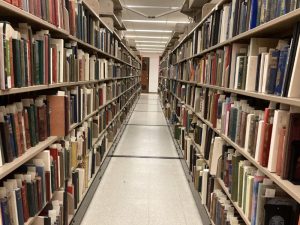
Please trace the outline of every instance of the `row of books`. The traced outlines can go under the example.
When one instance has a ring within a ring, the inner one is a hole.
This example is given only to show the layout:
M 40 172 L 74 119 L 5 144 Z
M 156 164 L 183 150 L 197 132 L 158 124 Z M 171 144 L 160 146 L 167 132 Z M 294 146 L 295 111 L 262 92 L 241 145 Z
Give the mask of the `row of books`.
M 173 78 L 195 82 L 201 84 L 208 84 L 233 89 L 237 89 L 254 92 L 277 95 L 285 97 L 300 97 L 298 88 L 299 82 L 297 74 L 300 48 L 298 45 L 299 32 L 290 40 L 284 40 L 264 38 L 251 38 L 250 45 L 236 43 L 206 54 L 200 59 L 190 60 L 179 65 L 173 66 L 170 76 Z M 294 33 L 298 32 L 298 25 Z
M 85 87 L 77 87 L 64 91 L 59 91 L 54 95 L 40 96 L 36 98 L 21 99 L 21 101 L 10 104 L 6 106 L 0 106 L 0 132 L 1 140 L 0 144 L 1 156 L 1 165 L 11 162 L 16 158 L 22 155 L 30 148 L 35 146 L 40 142 L 45 140 L 50 136 L 58 136 L 63 137 L 69 134 L 71 125 L 81 122 L 88 116 L 96 111 L 101 106 L 105 105 L 106 102 L 117 96 L 121 90 L 129 87 L 126 85 L 122 88 L 112 88 L 120 82 L 114 82 L 107 85 L 103 84 L 94 89 Z M 111 121 L 113 117 L 125 104 L 128 95 L 118 98 L 101 111 L 96 113 L 94 116 L 97 121 L 99 126 L 98 133 L 101 133 L 105 126 Z M 138 89 L 136 85 L 128 94 L 131 94 Z M 132 84 L 134 81 L 128 81 L 127 84 Z M 107 100 L 107 95 L 109 99 Z
M 85 6 L 81 0 L 70 1 L 58 0 L 47 0 L 43 1 L 39 0 L 35 1 L 17 0 L 7 0 L 5 1 L 16 6 L 56 26 L 65 30 L 79 39 L 115 57 L 122 59 L 126 59 L 126 62 L 135 61 L 129 54 L 126 48 L 124 48 L 117 37 L 107 28 L 103 25 L 97 17 Z
M 241 224 L 245 224 L 226 195 L 224 193 L 215 183 L 215 175 L 213 176 L 209 166 L 207 162 L 199 152 L 198 147 L 193 140 L 193 133 L 188 132 L 188 128 L 183 125 L 175 114 L 176 110 L 171 113 L 170 121 L 171 119 L 171 124 L 174 124 L 174 136 L 180 143 L 183 153 L 185 159 L 191 175 L 192 175 L 194 187 L 199 193 L 201 197 L 201 202 L 206 208 L 210 214 L 210 218 L 216 225 L 227 224 L 236 225 Z M 218 160 L 212 159 L 213 165 L 211 165 L 212 170 L 216 170 L 212 167 L 216 167 Z M 170 109 L 174 109 L 170 105 L 166 108 Z M 188 134 L 192 137 L 186 135 Z
M 200 27 L 193 32 L 193 35 L 185 41 L 182 45 L 177 48 L 172 56 L 172 61 L 176 62 L 182 59 L 193 56 L 210 47 L 223 42 L 233 37 L 256 27 L 267 22 L 290 12 L 298 8 L 299 8 L 299 1 L 295 0 L 278 0 L 274 1 L 266 0 L 268 1 L 258 0 L 233 0 L 230 2 L 222 5 L 214 9 L 211 15 L 206 18 Z
M 72 130 L 71 133 L 62 140 L 52 145 L 47 149 L 38 154 L 5 178 L 0 189 L 0 224 L 7 225 L 13 224 L 18 225 L 25 224 L 29 219 L 33 220 L 32 224 L 68 224 L 68 217 L 76 213 L 71 209 L 77 209 L 86 191 L 89 187 L 91 181 L 104 159 L 109 147 L 108 143 L 113 141 L 125 118 L 137 96 L 131 96 L 135 92 L 131 91 L 131 95 L 127 94 L 119 104 L 122 108 L 130 98 L 131 100 L 128 105 L 115 121 L 107 128 L 107 132 L 99 139 L 95 145 L 92 144 L 94 136 L 95 127 L 93 127 L 93 120 L 86 121 L 79 127 Z M 65 188 L 65 192 L 59 190 Z M 63 202 L 70 205 L 63 205 Z M 63 201 L 66 197 L 68 201 Z M 107 121 L 104 125 L 107 126 Z M 106 116 L 102 115 L 101 118 Z
M 215 128 L 228 137 L 247 152 L 259 163 L 271 172 L 276 172 L 283 179 L 287 179 L 295 183 L 299 183 L 297 176 L 297 142 L 300 138 L 296 135 L 297 131 L 299 109 L 294 107 L 290 107 L 286 105 L 273 103 L 272 102 L 268 105 L 249 100 L 239 99 L 235 95 L 227 96 L 221 93 L 204 88 L 197 87 L 194 92 L 187 93 L 188 98 L 181 94 L 182 99 L 197 113 L 204 119 L 210 122 L 212 127 Z M 202 122 L 199 126 L 209 130 L 212 134 L 212 129 Z M 183 107 L 187 114 L 193 114 L 190 110 Z
M 269 224 L 275 216 L 281 216 L 282 220 L 286 224 L 297 224 L 298 220 L 299 210 L 297 202 L 289 197 L 285 192 L 276 185 L 256 168 L 237 151 L 226 143 L 222 138 L 217 136 L 216 134 L 191 112 L 187 112 L 177 99 L 173 99 L 169 96 L 171 101 L 169 105 L 172 111 L 171 122 L 175 123 L 174 131 L 175 133 L 175 138 L 179 140 L 188 166 L 193 179 L 195 189 L 200 193 L 203 205 L 204 203 L 210 212 L 210 215 L 215 224 L 224 224 L 224 219 L 227 219 L 229 224 L 245 224 L 243 220 L 239 217 L 232 217 L 232 212 L 235 215 L 232 205 L 223 192 L 224 185 L 230 195 L 231 201 L 235 202 L 249 222 L 254 225 L 263 224 Z M 224 207 L 225 202 L 229 204 L 226 212 L 231 214 L 229 217 L 224 217 L 223 211 L 216 211 L 215 198 L 224 197 L 222 207 Z M 217 178 L 222 178 L 223 187 L 219 187 Z
M 108 60 L 100 58 L 96 55 L 92 55 L 79 49 L 76 42 L 66 42 L 62 39 L 51 38 L 50 34 L 48 30 L 43 30 L 33 33 L 31 27 L 24 23 L 19 24 L 18 27 L 12 27 L 9 22 L 0 22 L 0 53 L 2 60 L 0 67 L 0 86 L 3 91 L 14 87 L 18 88 L 35 85 L 46 84 L 51 84 L 65 82 L 87 81 L 130 76 L 137 73 L 133 68 L 125 64 L 115 63 L 113 59 Z
M 40 153 L 28 162 L 20 167 L 14 174 L 10 174 L 8 178 L 3 180 L 3 185 L 0 189 L 1 193 L 1 224 L 6 225 L 10 224 L 21 225 L 27 222 L 30 217 L 35 217 L 38 212 L 40 212 L 51 199 L 54 192 L 59 190 L 64 184 L 64 161 L 66 156 L 64 150 L 60 144 L 57 144 L 50 146 L 49 150 L 46 150 Z

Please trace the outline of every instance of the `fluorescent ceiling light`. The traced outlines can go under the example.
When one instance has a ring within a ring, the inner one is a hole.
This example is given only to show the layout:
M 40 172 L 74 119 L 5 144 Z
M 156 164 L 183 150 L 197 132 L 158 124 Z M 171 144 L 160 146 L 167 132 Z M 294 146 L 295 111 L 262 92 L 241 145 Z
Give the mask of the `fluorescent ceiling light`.
M 168 39 L 171 37 L 161 36 L 145 36 L 131 35 L 126 35 L 127 38 L 142 38 L 157 39 Z
M 128 29 L 125 31 L 130 32 L 146 32 L 161 33 L 172 33 L 172 30 L 147 30 L 133 29 Z
M 152 6 L 136 5 L 126 5 L 126 7 L 131 8 L 154 8 L 161 9 L 159 8 L 164 9 L 171 9 L 173 10 L 178 9 L 181 7 L 173 6 L 170 7 L 166 6 L 168 7 L 156 6 Z
M 153 44 L 155 45 L 145 44 L 137 44 L 136 47 L 158 47 L 165 48 L 165 45 L 157 45 Z
M 129 22 L 144 23 L 155 23 L 170 24 L 175 24 L 177 23 L 181 24 L 181 23 L 183 24 L 187 24 L 191 22 L 187 21 L 177 21 L 161 20 L 125 20 L 127 19 L 121 21 L 125 22 Z
M 137 43 L 156 43 L 157 44 L 158 43 L 165 44 L 168 42 L 166 41 L 159 41 L 145 40 L 134 40 L 136 44 Z
M 136 48 L 139 50 L 158 50 L 162 51 L 165 49 L 163 48 Z

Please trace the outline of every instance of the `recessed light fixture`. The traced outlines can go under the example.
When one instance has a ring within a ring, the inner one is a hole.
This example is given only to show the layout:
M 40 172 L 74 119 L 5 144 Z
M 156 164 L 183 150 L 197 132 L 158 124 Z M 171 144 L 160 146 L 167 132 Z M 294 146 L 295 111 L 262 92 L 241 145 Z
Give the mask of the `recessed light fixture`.
M 136 5 L 126 5 L 126 7 L 131 8 L 151 8 L 166 9 L 171 9 L 173 10 L 178 9 L 181 7 L 173 6 L 169 7 L 167 6 L 163 7 L 165 6 L 152 6 Z
M 136 48 L 139 50 L 153 50 L 162 51 L 165 49 L 163 48 Z
M 161 36 L 145 36 L 131 35 L 126 35 L 127 38 L 142 38 L 157 39 L 168 39 L 171 37 Z
M 145 40 L 134 40 L 136 44 L 137 43 L 156 43 L 157 44 L 158 43 L 165 44 L 168 42 L 166 41 L 159 41 Z
M 158 47 L 165 48 L 165 45 L 157 45 L 153 44 L 155 45 L 145 44 L 137 44 L 136 47 Z
M 149 32 L 152 33 L 150 32 L 157 33 L 172 33 L 172 30 L 147 30 L 133 29 L 128 29 L 125 31 L 130 32 Z
M 171 21 L 167 20 L 125 20 L 127 19 L 121 21 L 125 22 L 129 22 L 142 23 L 154 23 L 169 24 L 177 24 L 175 23 L 183 24 L 187 24 L 191 22 L 187 21 L 173 21 L 169 20 Z

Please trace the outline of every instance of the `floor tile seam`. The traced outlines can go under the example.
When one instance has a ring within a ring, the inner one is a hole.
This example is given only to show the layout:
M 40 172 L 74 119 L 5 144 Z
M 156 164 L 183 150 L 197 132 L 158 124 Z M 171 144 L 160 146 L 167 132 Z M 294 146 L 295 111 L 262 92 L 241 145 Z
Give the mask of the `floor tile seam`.
M 184 158 L 173 156 L 155 156 L 139 155 L 117 155 L 111 154 L 113 155 L 107 155 L 107 157 L 114 158 L 131 158 L 135 159 L 133 158 L 140 159 L 164 159 L 177 160 L 181 160 Z
M 159 126 L 163 127 L 167 127 L 169 125 L 165 125 L 161 124 L 162 125 L 158 124 L 133 124 L 127 123 L 124 125 L 128 126 L 126 125 L 133 126 L 158 126 L 159 128 Z

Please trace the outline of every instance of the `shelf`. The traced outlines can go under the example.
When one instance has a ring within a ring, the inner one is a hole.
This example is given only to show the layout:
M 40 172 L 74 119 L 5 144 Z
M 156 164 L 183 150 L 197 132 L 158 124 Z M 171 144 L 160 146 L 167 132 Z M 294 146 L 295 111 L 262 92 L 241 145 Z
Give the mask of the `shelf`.
M 269 101 L 285 104 L 293 106 L 297 106 L 300 107 L 300 99 L 298 98 L 290 98 L 273 95 L 255 92 L 253 92 L 242 90 L 228 88 L 216 86 L 215 85 L 201 84 L 195 82 L 180 80 L 181 79 L 166 78 L 168 79 L 190 84 L 202 87 L 218 90 L 230 93 L 233 93 L 241 95 L 255 98 L 264 100 Z
M 96 177 L 103 164 L 104 160 L 107 158 L 109 151 L 110 153 L 111 147 L 112 147 L 114 142 L 115 142 L 117 137 L 119 136 L 122 129 L 122 126 L 124 126 L 126 120 L 125 119 L 121 126 L 114 138 L 113 141 L 108 143 L 109 146 L 107 151 L 106 151 L 102 161 L 100 164 L 100 166 L 96 168 L 96 171 L 92 178 L 89 180 L 88 184 L 88 188 L 86 188 L 86 189 L 82 197 L 82 198 L 78 204 L 76 209 L 75 210 L 73 215 L 69 215 L 68 218 L 68 224 L 71 224 L 71 222 L 73 219 L 76 213 L 80 207 L 81 203 L 83 202 L 86 195 L 92 183 Z M 130 98 L 125 105 L 127 105 L 137 93 L 140 90 L 137 90 Z M 130 115 L 130 113 L 126 116 Z
M 172 53 L 186 40 L 192 35 L 194 31 L 200 27 L 212 13 L 227 1 L 229 0 L 221 0 L 221 1 L 217 3 L 215 7 L 198 23 L 182 40 L 178 43 L 172 51 Z
M 99 83 L 103 83 L 103 82 L 116 80 L 127 79 L 141 76 L 139 75 L 135 75 L 137 76 L 132 76 L 113 78 L 109 78 L 98 80 L 88 81 L 68 82 L 59 83 L 46 85 L 39 85 L 31 86 L 27 87 L 15 88 L 4 90 L 0 90 L 0 96 L 15 94 L 32 92 L 34 91 L 38 91 L 42 90 L 51 89 L 63 87 L 77 86 L 82 85 L 86 85 Z
M 270 21 L 260 25 L 252 29 L 240 34 L 225 41 L 221 43 L 219 43 L 207 49 L 206 49 L 195 55 L 182 59 L 176 63 L 174 65 L 178 64 L 187 60 L 197 57 L 199 57 L 207 53 L 216 49 L 232 43 L 235 42 L 248 39 L 252 37 L 262 37 L 267 36 L 271 34 L 276 34 L 280 36 L 280 34 L 282 34 L 286 35 L 286 31 L 291 31 L 293 27 L 294 23 L 298 22 L 299 20 L 300 13 L 300 9 L 297 9 L 293 11 L 281 16 L 274 19 Z M 181 41 L 180 43 L 173 51 L 177 48 L 183 43 Z
M 93 140 L 92 142 L 92 146 L 96 145 L 101 138 L 105 133 L 107 130 L 118 116 L 120 115 L 124 108 L 128 105 L 131 100 L 132 100 L 133 96 L 135 96 L 139 90 L 139 88 L 128 100 L 126 103 L 112 119 L 107 125 L 105 129 L 103 129 L 94 142 Z
M 35 146 L 26 150 L 26 151 L 24 154 L 17 158 L 13 161 L 9 163 L 6 163 L 0 167 L 0 179 L 4 178 L 7 175 L 25 163 L 32 158 L 55 142 L 59 140 L 59 138 L 55 136 L 50 136 L 52 137 L 48 137 L 45 141 L 40 142 Z
M 109 17 L 113 19 L 114 23 L 114 27 L 119 30 L 126 30 L 126 29 L 123 23 L 118 19 L 114 13 L 105 13 L 101 12 L 100 15 L 100 17 Z
M 108 102 L 101 106 L 96 110 L 84 118 L 81 122 L 77 123 L 71 125 L 69 130 L 71 131 L 72 130 L 84 123 L 84 122 L 90 118 L 95 115 L 102 109 L 109 105 L 115 101 L 130 90 L 135 87 L 138 83 L 137 83 L 133 85 L 125 91 L 121 93 L 121 94 L 116 97 L 115 97 L 111 100 L 108 101 Z
M 130 64 L 97 48 L 83 41 L 72 35 L 67 31 L 56 26 L 42 19 L 11 4 L 4 1 L 0 1 L 0 6 L 1 16 L 7 16 L 11 17 L 13 14 L 15 19 L 16 18 L 23 22 L 29 23 L 30 25 L 34 25 L 35 28 L 43 29 L 47 29 L 53 33 L 55 38 L 56 37 L 63 38 L 63 39 L 67 39 L 78 42 L 79 46 L 83 47 L 88 50 L 91 51 L 97 52 L 101 55 L 105 56 L 106 57 L 112 58 L 120 62 L 131 66 Z M 83 3 L 105 27 L 108 28 L 100 19 L 100 18 L 84 1 Z M 138 62 L 139 62 L 129 51 L 126 47 L 127 52 Z M 111 33 L 114 34 L 114 32 Z
M 251 223 L 244 213 L 242 209 L 238 206 L 237 202 L 232 201 L 231 196 L 231 195 L 228 190 L 228 189 L 224 184 L 224 182 L 219 178 L 214 179 L 217 180 L 217 181 L 220 185 L 227 196 L 236 210 L 242 218 L 246 224 L 247 225 L 251 225 Z
M 266 168 L 262 166 L 243 148 L 239 146 L 235 143 L 232 140 L 215 128 L 213 128 L 212 124 L 201 116 L 198 112 L 197 114 L 192 107 L 185 104 L 186 107 L 190 110 L 200 119 L 207 125 L 216 133 L 221 137 L 229 144 L 233 147 L 240 153 L 248 160 L 258 169 L 268 177 L 272 180 L 281 188 L 286 192 L 299 203 L 300 203 L 300 185 L 295 185 L 290 182 L 291 181 L 281 179 L 277 174 L 269 172 Z M 173 96 L 174 96 L 179 99 L 175 94 L 171 92 Z

